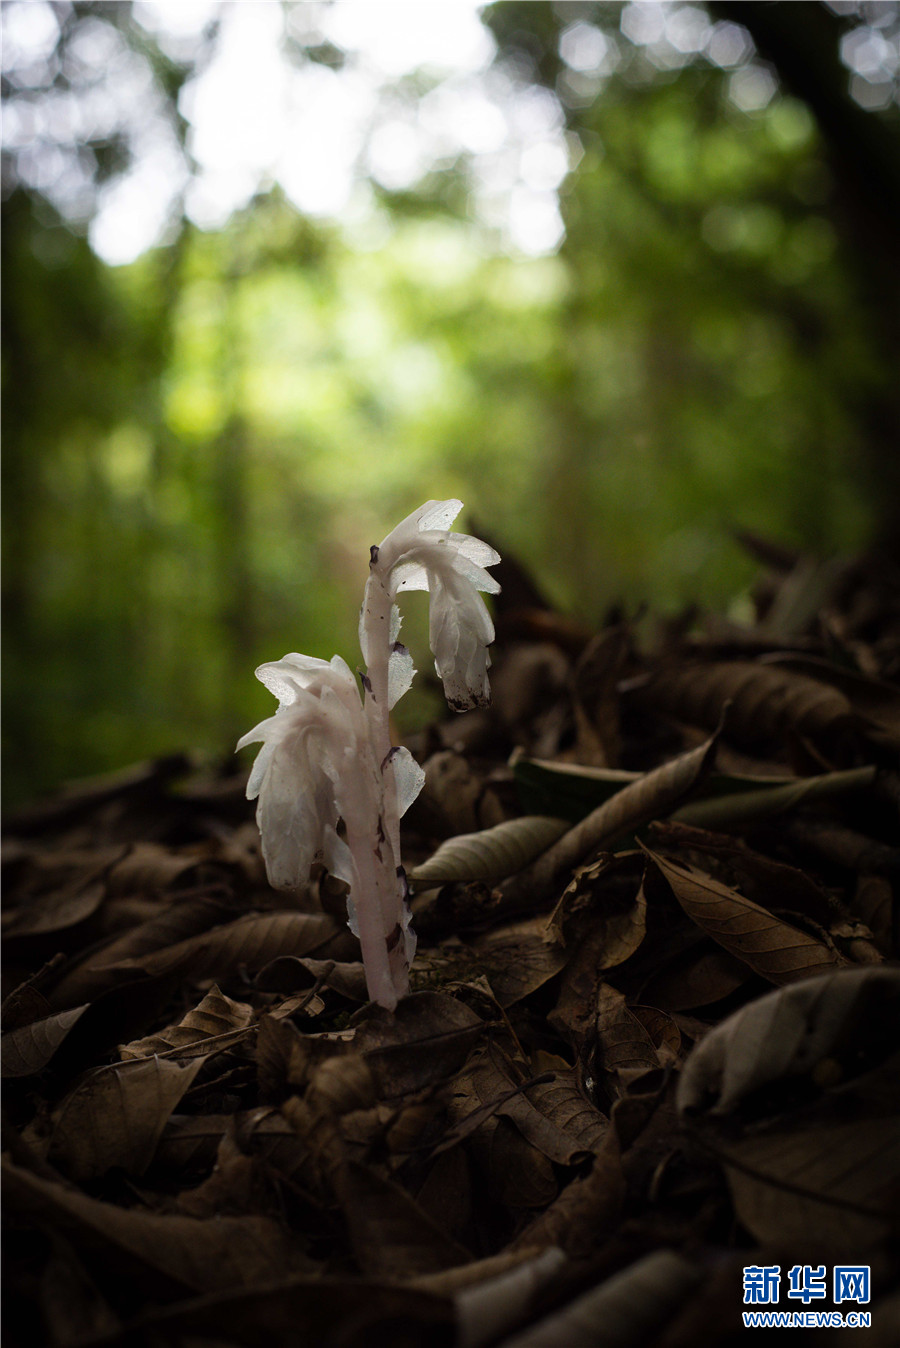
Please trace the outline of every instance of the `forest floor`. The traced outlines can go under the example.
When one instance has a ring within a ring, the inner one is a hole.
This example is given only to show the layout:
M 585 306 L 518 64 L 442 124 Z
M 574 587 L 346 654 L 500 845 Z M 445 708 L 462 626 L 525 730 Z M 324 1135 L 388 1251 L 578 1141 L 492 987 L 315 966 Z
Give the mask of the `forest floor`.
M 3 1042 L 6 1343 L 24 1348 L 109 1345 L 513 1348 L 723 1344 L 743 1333 L 742 1313 L 775 1311 L 825 1325 L 867 1313 L 866 1348 L 900 1342 L 900 981 L 897 883 L 900 872 L 900 582 L 868 561 L 824 567 L 748 538 L 762 569 L 753 624 L 695 613 L 664 623 L 612 614 L 596 634 L 555 615 L 516 565 L 503 566 L 491 708 L 446 720 L 407 742 L 427 770 L 426 788 L 403 822 L 419 946 L 409 994 L 392 1014 L 367 1001 L 358 944 L 346 927 L 340 888 L 325 877 L 301 900 L 268 887 L 242 770 L 171 758 L 73 788 L 6 821 Z

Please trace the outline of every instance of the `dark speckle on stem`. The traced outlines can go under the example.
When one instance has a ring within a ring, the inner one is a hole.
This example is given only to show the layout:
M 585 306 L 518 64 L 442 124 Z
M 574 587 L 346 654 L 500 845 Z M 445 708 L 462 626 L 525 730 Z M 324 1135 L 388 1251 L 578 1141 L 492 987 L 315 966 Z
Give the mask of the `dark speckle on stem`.
M 370 550 L 370 567 L 373 567 L 377 564 L 379 555 L 379 545 L 371 545 Z
M 388 952 L 393 951 L 397 946 L 402 935 L 400 925 L 396 924 L 392 931 L 385 939 Z
M 366 692 L 370 697 L 373 696 L 371 682 L 368 676 L 365 672 L 361 672 L 360 675 L 361 681 Z

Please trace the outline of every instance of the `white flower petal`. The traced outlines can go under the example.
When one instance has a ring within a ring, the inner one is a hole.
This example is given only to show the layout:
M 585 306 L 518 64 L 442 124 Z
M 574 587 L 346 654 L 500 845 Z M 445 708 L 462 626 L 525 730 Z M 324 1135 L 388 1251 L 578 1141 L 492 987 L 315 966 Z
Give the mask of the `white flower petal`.
M 455 498 L 442 501 L 428 501 L 413 514 L 415 518 L 420 532 L 435 530 L 446 531 L 463 508 L 463 503 Z
M 328 823 L 323 830 L 322 847 L 322 860 L 329 874 L 345 882 L 353 889 L 359 886 L 358 875 L 351 851 L 347 844 L 338 834 L 334 826 Z M 354 929 L 351 921 L 351 929 L 357 937 L 359 932 Z
M 402 561 L 393 567 L 390 581 L 391 591 L 395 594 L 401 591 L 414 591 L 418 590 L 427 591 L 429 587 L 426 567 L 417 561 Z
M 260 665 L 255 672 L 256 676 L 279 700 L 282 705 L 291 705 L 296 701 L 302 690 L 319 678 L 329 669 L 329 662 L 318 658 L 304 656 L 297 653 L 288 653 L 281 660 Z
M 452 571 L 434 574 L 431 595 L 430 620 L 430 643 L 435 659 L 435 668 L 443 683 L 445 696 L 451 707 L 459 711 L 489 704 L 490 692 L 487 671 L 489 659 L 486 647 L 493 638 L 493 625 L 483 601 L 467 579 Z
M 424 784 L 425 778 L 424 770 L 405 747 L 399 747 L 392 752 L 391 763 L 397 790 L 398 816 L 402 817 L 419 794 Z
M 453 555 L 451 564 L 458 575 L 462 576 L 477 590 L 492 593 L 499 593 L 500 585 L 487 571 L 462 554 L 458 553 Z
M 499 553 L 487 543 L 473 536 L 455 533 L 450 533 L 449 538 L 450 542 L 460 556 L 464 557 L 473 562 L 480 567 L 484 567 L 495 564 L 501 560 Z
M 399 700 L 411 687 L 415 673 L 415 669 L 412 657 L 407 648 L 396 642 L 389 657 L 388 672 L 388 709 L 392 709 Z
M 263 854 L 270 883 L 277 889 L 300 890 L 309 882 L 310 869 L 321 850 L 323 831 L 327 824 L 336 822 L 336 810 L 331 782 L 314 768 L 317 756 L 311 747 L 309 730 L 301 724 L 273 744 L 259 793 L 257 815 L 262 841 Z

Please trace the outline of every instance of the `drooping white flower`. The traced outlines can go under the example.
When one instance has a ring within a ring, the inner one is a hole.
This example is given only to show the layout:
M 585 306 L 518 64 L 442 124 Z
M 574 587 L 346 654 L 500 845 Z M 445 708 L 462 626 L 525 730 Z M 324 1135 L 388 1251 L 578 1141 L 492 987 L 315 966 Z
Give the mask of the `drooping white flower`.
M 268 877 L 274 888 L 293 890 L 306 888 L 314 862 L 322 862 L 332 873 L 351 884 L 352 872 L 347 850 L 335 831 L 341 812 L 337 787 L 348 750 L 356 756 L 369 752 L 368 730 L 355 678 L 339 655 L 330 662 L 290 653 L 281 660 L 260 666 L 255 674 L 280 700 L 279 710 L 239 739 L 237 749 L 254 742 L 263 742 L 247 781 L 247 799 L 258 799 L 257 816 Z
M 494 638 L 493 624 L 479 592 L 497 593 L 501 587 L 484 568 L 501 560 L 495 550 L 481 540 L 468 535 L 448 531 L 463 505 L 459 500 L 428 501 L 399 524 L 373 551 L 360 621 L 360 643 L 365 659 L 370 662 L 368 646 L 374 628 L 387 620 L 395 643 L 400 619 L 393 602 L 402 590 L 427 590 L 430 594 L 429 641 L 449 705 L 459 711 L 489 703 L 490 692 L 487 671 L 491 662 L 486 648 Z M 409 658 L 402 647 L 391 655 L 392 663 Z M 395 676 L 391 669 L 391 683 L 403 684 L 405 675 Z

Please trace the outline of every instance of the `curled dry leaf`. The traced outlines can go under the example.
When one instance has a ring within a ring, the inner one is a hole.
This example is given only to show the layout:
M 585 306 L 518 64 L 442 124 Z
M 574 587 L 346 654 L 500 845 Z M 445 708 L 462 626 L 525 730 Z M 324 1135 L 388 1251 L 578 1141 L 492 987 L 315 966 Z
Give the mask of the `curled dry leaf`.
M 732 888 L 695 868 L 659 855 L 644 848 L 648 856 L 665 878 L 686 914 L 728 951 L 746 962 L 753 970 L 775 984 L 788 983 L 826 969 L 844 966 L 848 963 L 836 950 L 788 923 L 782 921 Z
M 613 967 L 624 962 L 639 948 L 646 934 L 647 902 L 642 883 L 634 896 L 624 903 L 616 894 L 608 892 L 606 885 L 609 879 L 621 877 L 629 855 L 631 864 L 640 859 L 640 852 L 613 857 L 607 854 L 588 866 L 579 868 L 550 918 L 550 929 L 564 946 L 571 949 L 574 960 L 597 971 Z
M 871 967 L 836 970 L 771 993 L 750 1003 L 710 1031 L 687 1059 L 679 1084 L 677 1101 L 680 1111 L 708 1110 L 716 1114 L 726 1114 L 739 1107 L 742 1100 L 772 1082 L 791 1077 L 807 1077 L 821 1061 L 852 1052 L 868 1024 L 894 1024 L 900 1039 L 900 970 L 889 967 Z
M 477 833 L 460 834 L 442 843 L 434 855 L 411 872 L 409 878 L 418 889 L 452 882 L 468 882 L 478 880 L 491 884 L 518 872 L 544 851 L 567 830 L 567 823 L 563 820 L 537 815 L 509 820 Z
M 550 1158 L 564 1164 L 573 1164 L 587 1155 L 597 1151 L 608 1129 L 608 1120 L 583 1094 L 578 1086 L 575 1070 L 571 1068 L 566 1070 L 556 1070 L 551 1080 L 538 1080 L 528 1087 L 526 1097 L 528 1101 L 551 1126 L 555 1137 L 562 1140 L 562 1146 L 541 1126 L 535 1133 L 529 1134 L 522 1128 L 523 1134 Z M 518 1110 L 511 1110 L 508 1115 L 519 1125 Z
M 570 1182 L 548 1208 L 524 1227 L 512 1242 L 510 1248 L 516 1250 L 557 1246 L 574 1259 L 586 1258 L 602 1245 L 618 1219 L 625 1197 L 625 1183 L 618 1139 L 615 1129 L 609 1128 L 604 1135 L 589 1173 Z
M 662 1065 L 652 1034 L 643 1022 L 627 1004 L 625 996 L 606 982 L 600 984 L 596 995 L 593 1033 L 589 1032 L 581 1047 L 591 1051 L 593 1067 L 607 1076 L 612 1094 L 619 1094 L 633 1075 L 651 1071 Z
M 693 1115 L 697 1138 L 723 1162 L 740 1219 L 759 1240 L 815 1239 L 821 1247 L 864 1249 L 885 1237 L 896 1225 L 896 1197 L 900 1189 L 900 1132 L 896 1088 L 900 1031 L 900 970 L 881 966 L 837 971 L 770 994 L 748 1005 L 710 1032 L 689 1057 L 679 1085 L 678 1104 L 682 1114 Z
M 800 805 L 863 789 L 872 785 L 878 772 L 874 764 L 864 767 L 791 780 L 778 784 L 767 784 L 761 788 L 721 795 L 713 799 L 692 801 L 678 809 L 672 817 L 678 821 L 706 828 L 719 828 L 783 813 Z
M 712 728 L 718 724 L 726 703 L 730 703 L 726 738 L 757 750 L 762 742 L 779 742 L 788 732 L 815 738 L 819 736 L 833 737 L 849 730 L 856 722 L 852 705 L 844 693 L 805 674 L 750 661 L 724 661 L 711 663 L 689 662 L 658 670 L 628 693 L 634 705 L 666 713 L 697 726 Z
M 253 972 L 281 955 L 327 955 L 332 949 L 337 953 L 355 944 L 352 937 L 346 936 L 343 927 L 328 915 L 280 911 L 271 913 L 252 913 L 225 925 L 147 955 L 125 960 L 105 970 L 112 975 L 131 969 L 150 976 L 169 975 L 199 979 L 212 977 L 223 978 L 242 965 Z
M 681 1256 L 669 1250 L 662 1250 L 646 1256 L 577 1298 L 528 1329 L 503 1342 L 502 1348 L 574 1348 L 643 1348 L 688 1298 L 701 1279 L 701 1270 Z
M 215 984 L 199 1004 L 185 1015 L 180 1022 L 154 1034 L 119 1047 L 120 1056 L 124 1059 L 137 1059 L 172 1050 L 176 1050 L 238 1030 L 245 1030 L 254 1019 L 253 1009 L 248 1004 L 235 1001 L 225 996 Z
M 568 873 L 591 853 L 655 818 L 666 816 L 692 790 L 711 768 L 718 739 L 715 735 L 702 745 L 643 775 L 623 788 L 566 833 L 533 863 L 503 886 L 503 898 L 507 904 L 527 897 L 532 904 L 539 904 L 553 893 L 562 875 Z
M 537 1293 L 554 1279 L 566 1262 L 565 1254 L 557 1247 L 551 1246 L 541 1252 L 518 1257 L 512 1267 L 463 1288 L 454 1298 L 459 1329 L 458 1348 L 481 1348 L 513 1329 L 529 1318 L 532 1303 Z
M 900 749 L 900 691 L 895 684 L 855 671 L 818 657 L 779 653 L 764 657 L 766 663 L 806 675 L 839 689 L 849 700 L 857 713 L 869 723 L 865 726 L 867 738 L 885 747 Z

